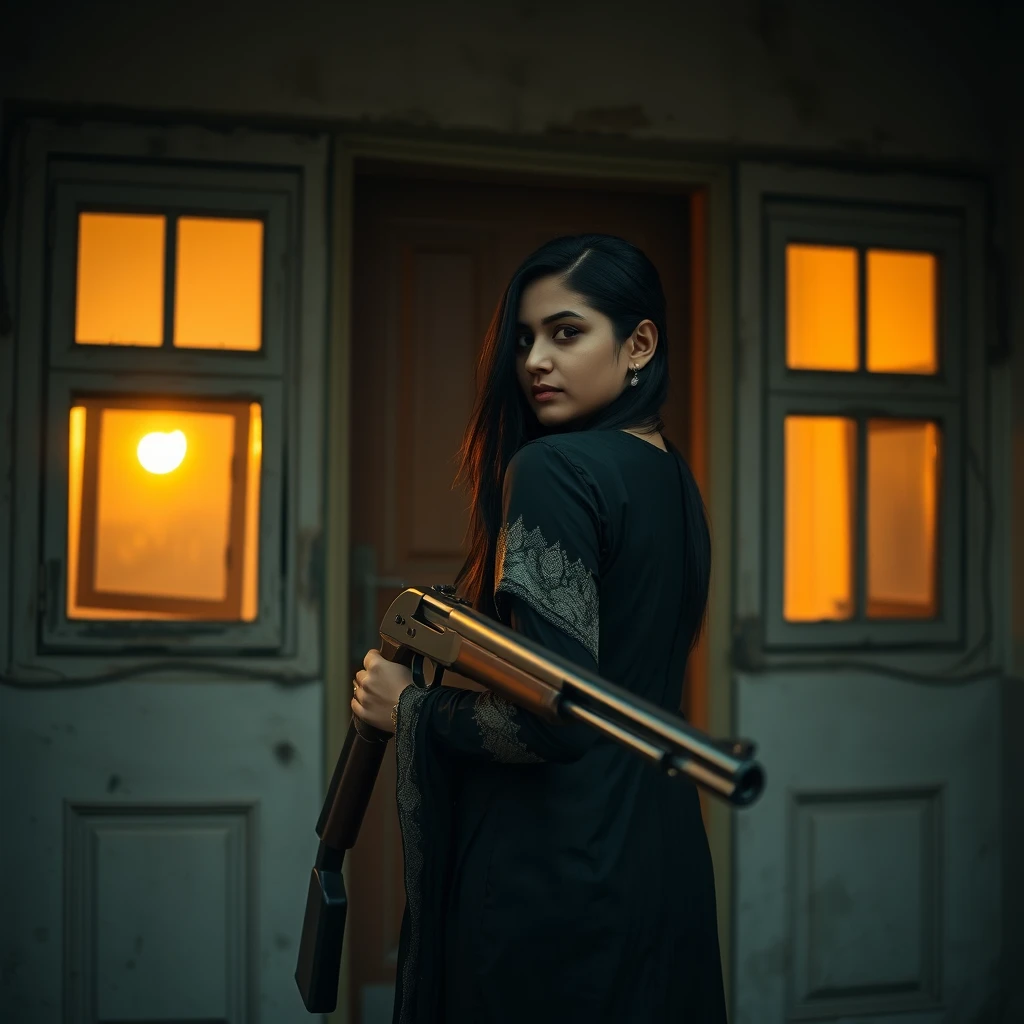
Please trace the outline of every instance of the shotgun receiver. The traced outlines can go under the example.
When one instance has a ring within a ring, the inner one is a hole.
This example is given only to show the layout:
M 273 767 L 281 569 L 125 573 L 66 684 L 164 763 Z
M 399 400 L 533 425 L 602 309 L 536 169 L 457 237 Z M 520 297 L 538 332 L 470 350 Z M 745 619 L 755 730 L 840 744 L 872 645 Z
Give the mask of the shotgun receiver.
M 411 667 L 414 686 L 438 686 L 447 668 L 483 685 L 546 720 L 576 719 L 663 768 L 671 776 L 683 775 L 716 796 L 740 808 L 754 802 L 764 787 L 764 771 L 753 758 L 754 744 L 741 740 L 716 740 L 687 724 L 683 719 L 574 664 L 474 610 L 454 595 L 454 587 L 438 586 L 428 590 L 409 588 L 396 597 L 380 625 L 381 653 L 387 659 Z M 310 1013 L 327 1013 L 335 1009 L 347 903 L 342 870 L 345 851 L 354 846 L 390 734 L 374 729 L 353 716 L 316 828 L 320 842 L 310 880 L 295 977 L 305 1006 Z M 428 658 L 435 666 L 429 683 L 422 668 Z

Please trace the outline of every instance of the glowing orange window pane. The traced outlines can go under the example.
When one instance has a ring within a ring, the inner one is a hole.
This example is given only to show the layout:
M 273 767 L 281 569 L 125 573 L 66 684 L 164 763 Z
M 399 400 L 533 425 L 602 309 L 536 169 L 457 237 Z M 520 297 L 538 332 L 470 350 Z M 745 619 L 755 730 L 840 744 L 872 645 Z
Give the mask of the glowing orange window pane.
M 67 616 L 74 619 L 255 619 L 257 599 L 259 482 L 262 451 L 260 405 L 241 402 L 205 403 L 206 409 L 133 407 L 130 401 L 93 401 L 71 409 L 69 433 L 68 579 Z M 243 459 L 234 458 L 239 444 L 246 446 Z
M 796 622 L 850 619 L 854 609 L 853 577 L 856 439 L 856 422 L 841 417 L 789 416 L 785 419 L 784 619 Z
M 867 255 L 867 368 L 873 372 L 932 374 L 937 372 L 937 337 L 936 314 L 937 288 L 937 258 L 931 253 L 870 250 Z
M 178 347 L 256 351 L 261 347 L 262 325 L 263 222 L 254 220 L 183 217 L 177 223 L 177 248 L 174 343 Z
M 164 313 L 165 222 L 164 216 L 108 213 L 81 213 L 79 217 L 75 341 L 85 345 L 126 345 L 156 347 L 162 345 Z
M 867 446 L 867 615 L 873 618 L 931 618 L 936 615 L 937 511 L 940 464 L 940 430 L 933 422 L 877 419 L 868 421 Z
M 259 533 L 262 453 L 262 423 L 261 406 L 255 402 L 249 406 L 250 422 L 247 450 L 247 476 L 245 524 L 241 615 L 242 621 L 252 621 L 257 618 Z
M 858 284 L 857 251 L 852 248 L 791 244 L 786 248 L 786 334 L 787 366 L 792 369 L 842 371 L 856 371 L 859 365 L 858 340 Z

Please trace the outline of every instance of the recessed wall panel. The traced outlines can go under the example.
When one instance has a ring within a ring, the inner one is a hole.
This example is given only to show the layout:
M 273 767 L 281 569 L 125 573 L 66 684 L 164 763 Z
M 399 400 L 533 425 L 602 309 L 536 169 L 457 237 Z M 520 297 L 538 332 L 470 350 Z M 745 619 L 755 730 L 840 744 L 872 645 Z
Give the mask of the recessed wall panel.
M 939 1001 L 941 810 L 939 790 L 802 795 L 794 803 L 790 838 L 794 951 L 791 984 L 793 1016 L 805 1017 L 894 1012 L 933 1005 Z
M 251 807 L 93 807 L 69 806 L 65 819 L 65 909 L 67 942 L 66 983 L 69 1021 L 119 1024 L 167 1021 L 239 1024 L 250 1019 L 247 1013 L 255 919 L 248 897 L 253 880 Z

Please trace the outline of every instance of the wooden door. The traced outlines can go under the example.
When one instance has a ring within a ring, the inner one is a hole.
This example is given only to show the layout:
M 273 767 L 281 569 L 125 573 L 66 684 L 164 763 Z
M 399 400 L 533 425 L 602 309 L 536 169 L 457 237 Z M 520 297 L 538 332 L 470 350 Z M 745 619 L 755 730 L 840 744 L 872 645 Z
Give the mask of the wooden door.
M 425 177 L 400 177 L 381 168 L 357 178 L 355 193 L 352 434 L 353 641 L 353 673 L 369 647 L 380 644 L 375 628 L 400 586 L 452 582 L 463 560 L 468 497 L 452 488 L 456 455 L 473 403 L 475 366 L 482 340 L 504 286 L 521 260 L 543 242 L 562 234 L 601 232 L 619 235 L 639 245 L 657 265 L 667 294 L 672 393 L 665 411 L 666 433 L 686 452 L 690 442 L 688 422 L 690 303 L 690 196 L 647 194 L 582 185 L 456 181 Z M 395 804 L 394 756 L 390 750 L 347 873 L 351 903 L 348 937 L 352 1020 L 363 1024 L 390 1021 L 399 930 L 404 904 L 401 848 Z

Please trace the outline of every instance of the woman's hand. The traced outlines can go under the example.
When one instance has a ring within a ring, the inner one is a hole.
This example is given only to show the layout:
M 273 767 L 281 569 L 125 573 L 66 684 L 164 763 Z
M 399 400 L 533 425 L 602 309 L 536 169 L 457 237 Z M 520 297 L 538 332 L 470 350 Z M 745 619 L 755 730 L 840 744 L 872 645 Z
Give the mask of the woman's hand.
M 412 682 L 410 668 L 389 661 L 383 657 L 379 651 L 370 649 L 363 660 L 364 668 L 356 673 L 354 683 L 354 696 L 351 703 L 353 713 L 366 723 L 384 732 L 394 733 L 392 712 L 401 694 Z

